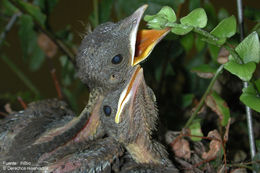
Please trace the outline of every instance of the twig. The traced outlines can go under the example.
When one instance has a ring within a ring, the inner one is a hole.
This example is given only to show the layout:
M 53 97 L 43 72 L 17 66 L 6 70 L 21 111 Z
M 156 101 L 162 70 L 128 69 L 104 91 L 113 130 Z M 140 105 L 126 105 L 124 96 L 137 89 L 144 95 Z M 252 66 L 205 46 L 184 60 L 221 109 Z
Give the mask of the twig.
M 56 69 L 52 68 L 50 72 L 53 80 L 54 82 L 55 87 L 58 95 L 58 98 L 61 99 L 63 98 L 60 85 L 58 80 L 57 77 L 56 73 Z
M 65 44 L 63 44 L 63 42 L 57 38 L 50 32 L 43 27 L 38 21 L 33 18 L 33 20 L 35 24 L 35 25 L 40 31 L 48 36 L 58 47 L 63 53 L 67 55 L 69 59 L 75 67 L 76 64 L 74 59 L 75 55 L 69 50 Z M 19 5 L 16 1 L 12 0 L 10 0 L 11 3 L 23 13 L 26 14 L 30 15 L 30 13 L 25 9 Z
M 7 34 L 11 29 L 15 23 L 17 19 L 21 14 L 22 13 L 17 13 L 13 14 L 13 15 L 8 23 L 5 28 L 3 32 L 1 33 L 0 38 L 0 47 Z M 27 2 L 27 0 L 24 0 L 24 2 Z
M 40 93 L 39 91 L 33 84 L 30 80 L 16 65 L 9 59 L 5 56 L 1 56 L 2 59 L 11 69 L 18 77 L 19 78 L 23 81 L 26 86 L 37 96 L 35 97 L 40 97 Z
M 64 98 L 63 97 L 59 81 L 58 80 L 55 67 L 53 65 L 52 58 L 47 55 L 47 59 L 49 63 L 48 62 L 49 66 L 49 70 L 52 77 L 53 82 L 57 93 L 58 97 L 60 100 Z
M 219 75 L 222 71 L 224 66 L 222 64 L 217 70 L 208 87 L 206 91 L 202 97 L 194 112 L 193 112 L 191 116 L 187 122 L 184 127 L 185 128 L 189 127 L 199 111 L 203 105 L 207 95 L 209 94 L 213 86 Z
M 231 164 L 227 164 L 228 167 L 235 167 L 244 168 L 248 169 L 253 170 L 251 166 L 246 166 L 253 163 L 250 162 L 249 163 L 245 163 Z
M 5 28 L 3 32 L 1 33 L 0 38 L 0 45 L 1 45 L 5 38 L 8 32 L 9 32 L 16 21 L 18 17 L 19 15 L 20 17 L 20 13 L 17 13 L 13 15 L 8 23 Z
M 204 164 L 216 159 L 216 155 L 215 157 L 210 158 L 200 161 L 202 162 L 196 163 L 194 166 L 193 164 L 193 168 L 196 168 L 202 165 L 203 164 Z
M 27 108 L 27 105 L 19 95 L 17 98 L 17 99 L 22 106 L 24 110 L 25 109 Z
M 245 106 L 246 110 L 247 122 L 248 127 L 249 139 L 250 149 L 251 159 L 253 159 L 256 153 L 255 147 L 254 136 L 253 130 L 252 115 L 252 110 L 247 106 Z M 242 4 L 242 0 L 237 0 L 238 19 L 239 24 L 240 36 L 240 40 L 241 42 L 244 38 L 244 28 L 243 13 Z M 247 88 L 248 86 L 248 82 L 243 82 L 244 88 Z

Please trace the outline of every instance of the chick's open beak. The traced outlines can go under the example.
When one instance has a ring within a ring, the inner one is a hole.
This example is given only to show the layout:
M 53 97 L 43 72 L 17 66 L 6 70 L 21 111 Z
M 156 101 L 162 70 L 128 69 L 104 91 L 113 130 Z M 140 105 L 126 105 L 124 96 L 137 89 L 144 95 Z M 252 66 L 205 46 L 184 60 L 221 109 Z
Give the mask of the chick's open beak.
M 132 67 L 137 66 L 128 84 L 121 94 L 119 99 L 117 111 L 115 119 L 115 122 L 118 123 L 120 122 L 120 118 L 122 111 L 127 103 L 135 97 L 135 94 L 138 88 L 138 87 L 144 78 L 143 77 L 143 71 L 141 67 L 137 65 L 141 62 L 147 58 L 159 41 L 167 35 L 170 30 L 171 29 L 167 28 L 162 30 L 142 30 L 138 31 L 139 24 L 143 15 L 144 12 L 148 6 L 149 5 L 143 5 L 138 9 L 130 16 L 123 21 L 123 23 L 132 23 L 132 28 L 129 36 L 130 42 L 131 64 Z
M 170 30 L 167 28 L 163 30 L 140 30 L 137 35 L 136 46 L 135 55 L 133 58 L 132 62 L 132 66 L 134 66 L 138 64 L 142 61 L 146 59 L 152 51 L 153 49 L 162 38 L 165 37 Z
M 160 40 L 165 37 L 170 30 L 171 29 L 167 28 L 162 30 L 142 30 L 138 31 L 138 28 L 142 17 L 144 13 L 148 6 L 149 5 L 144 5 L 139 8 L 130 16 L 124 20 L 122 21 L 122 25 L 130 26 L 131 30 L 129 35 L 130 47 L 129 47 L 131 55 L 131 65 L 134 66 L 138 64 L 147 58 L 153 49 Z
M 123 110 L 126 104 L 135 97 L 136 91 L 137 91 L 139 86 L 142 82 L 143 78 L 143 69 L 139 66 L 138 65 L 134 72 L 128 84 L 124 89 L 120 96 L 118 104 L 117 111 L 115 118 L 115 122 L 118 123 L 120 122 L 120 118 Z

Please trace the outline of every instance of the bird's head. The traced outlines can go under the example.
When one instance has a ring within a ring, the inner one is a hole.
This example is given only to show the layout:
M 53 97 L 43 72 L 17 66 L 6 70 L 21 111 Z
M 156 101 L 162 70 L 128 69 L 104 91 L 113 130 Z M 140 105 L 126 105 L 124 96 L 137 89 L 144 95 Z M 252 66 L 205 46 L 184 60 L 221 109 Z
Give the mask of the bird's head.
M 110 92 L 116 90 L 120 86 L 128 82 L 132 75 L 136 70 L 140 62 L 146 59 L 156 44 L 167 34 L 168 30 L 142 30 L 138 32 L 138 28 L 143 14 L 148 5 L 143 5 L 130 16 L 116 23 L 109 22 L 100 25 L 91 33 L 85 36 L 79 49 L 76 59 L 78 70 L 78 75 L 82 81 L 92 89 L 96 87 L 99 87 Z
M 137 140 L 137 138 L 143 135 L 149 137 L 151 132 L 155 127 L 155 122 L 157 118 L 157 113 L 156 100 L 152 90 L 146 85 L 143 74 L 143 70 L 139 65 L 135 70 L 130 79 L 126 84 L 119 89 L 109 93 L 104 99 L 101 106 L 100 112 L 101 122 L 106 129 L 105 130 L 109 136 L 113 136 L 117 140 L 125 144 L 127 144 Z

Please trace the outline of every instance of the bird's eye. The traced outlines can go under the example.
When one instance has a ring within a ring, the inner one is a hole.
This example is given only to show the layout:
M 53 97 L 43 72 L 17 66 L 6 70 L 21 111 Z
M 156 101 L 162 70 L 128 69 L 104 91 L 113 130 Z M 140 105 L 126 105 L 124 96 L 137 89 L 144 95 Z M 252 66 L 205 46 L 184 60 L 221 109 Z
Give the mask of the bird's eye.
M 111 61 L 113 64 L 119 64 L 122 60 L 123 59 L 122 55 L 118 54 L 119 55 L 114 56 Z
M 106 105 L 103 107 L 103 110 L 106 116 L 110 116 L 112 111 L 111 107 Z

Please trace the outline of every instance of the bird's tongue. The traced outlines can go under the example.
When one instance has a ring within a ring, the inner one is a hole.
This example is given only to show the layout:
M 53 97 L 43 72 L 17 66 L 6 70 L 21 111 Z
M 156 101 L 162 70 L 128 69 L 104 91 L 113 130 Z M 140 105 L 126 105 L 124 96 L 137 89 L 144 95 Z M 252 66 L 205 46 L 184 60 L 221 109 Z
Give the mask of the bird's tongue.
M 127 103 L 128 103 L 135 98 L 136 94 L 137 91 L 139 87 L 144 81 L 143 73 L 143 69 L 139 66 L 138 65 L 130 80 L 128 84 L 125 88 L 121 94 L 119 99 L 118 104 L 117 112 L 115 118 L 115 122 L 118 123 L 120 122 L 122 112 Z
M 159 30 L 142 30 L 138 31 L 136 38 L 135 52 L 135 56 L 133 58 L 132 62 L 132 66 L 134 66 L 138 64 L 142 61 L 146 59 L 160 40 L 166 36 L 170 30 L 169 28 L 165 28 L 167 29 Z

